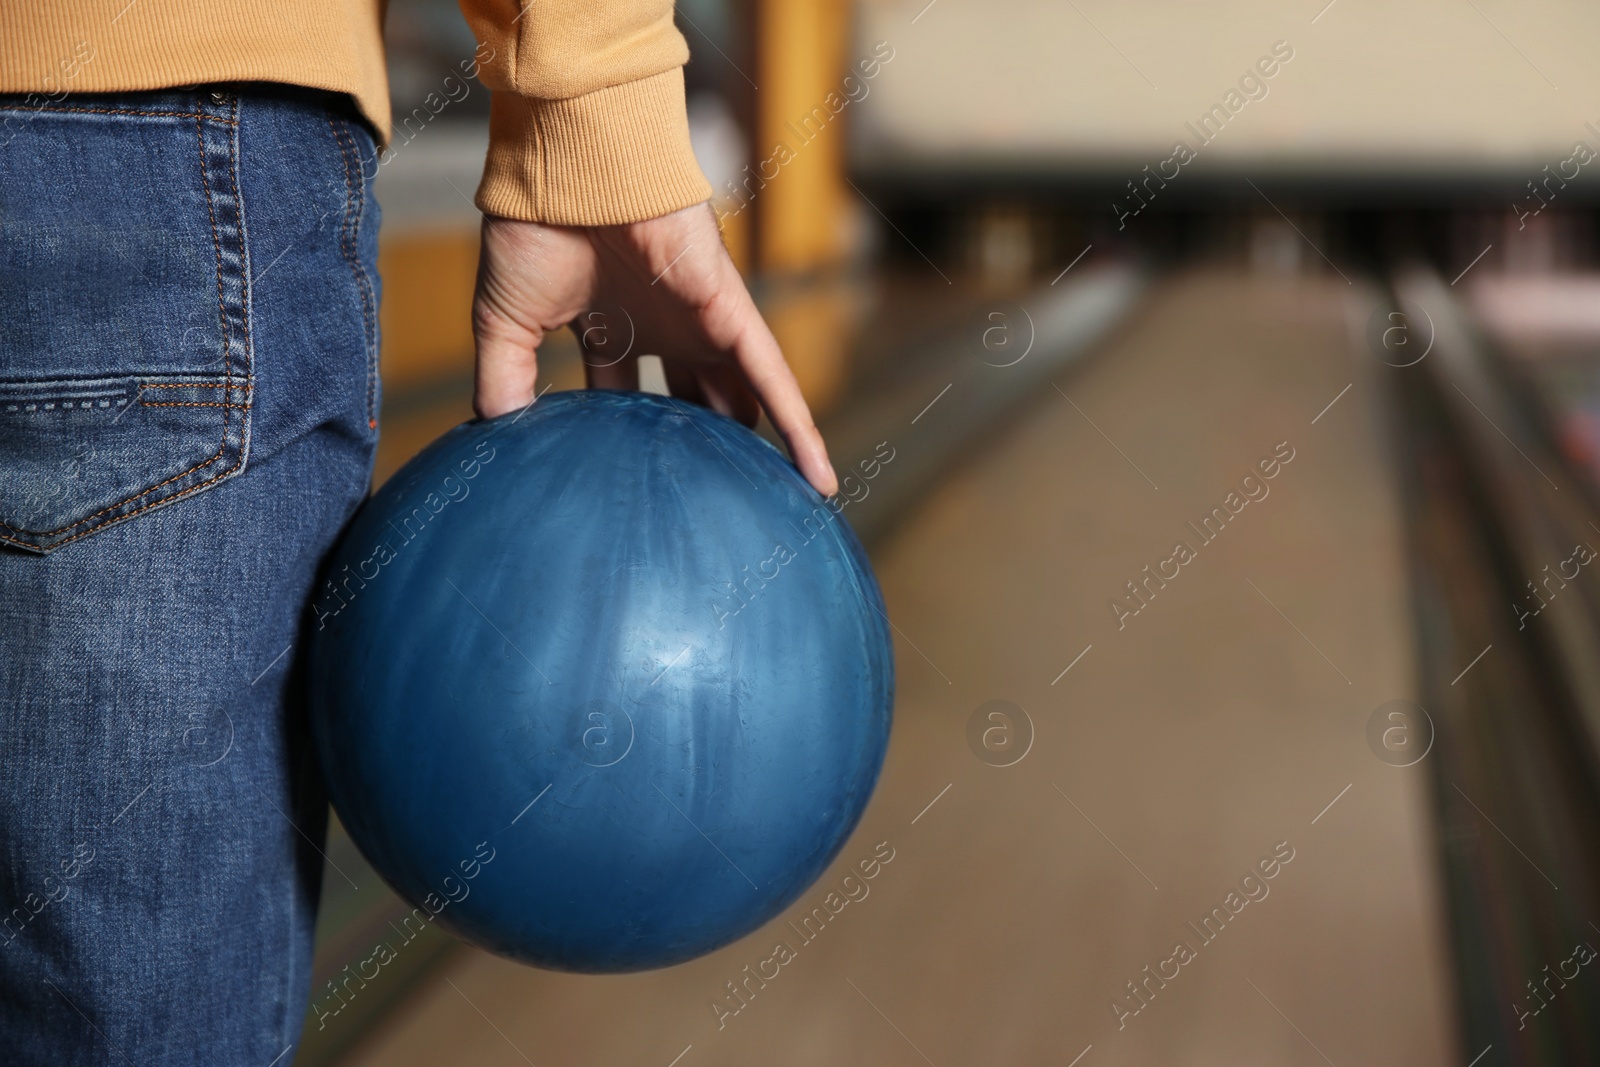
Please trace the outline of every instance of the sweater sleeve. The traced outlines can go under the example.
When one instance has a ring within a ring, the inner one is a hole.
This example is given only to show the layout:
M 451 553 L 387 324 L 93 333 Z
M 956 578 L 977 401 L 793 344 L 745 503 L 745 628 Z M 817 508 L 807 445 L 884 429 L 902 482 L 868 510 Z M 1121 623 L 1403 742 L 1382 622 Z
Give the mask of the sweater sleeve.
M 689 50 L 673 23 L 672 0 L 459 0 L 465 15 L 480 43 L 478 77 L 492 92 L 489 151 L 475 203 L 486 213 L 525 220 L 572 225 L 600 225 L 644 220 L 707 200 L 712 194 L 690 148 L 682 71 Z

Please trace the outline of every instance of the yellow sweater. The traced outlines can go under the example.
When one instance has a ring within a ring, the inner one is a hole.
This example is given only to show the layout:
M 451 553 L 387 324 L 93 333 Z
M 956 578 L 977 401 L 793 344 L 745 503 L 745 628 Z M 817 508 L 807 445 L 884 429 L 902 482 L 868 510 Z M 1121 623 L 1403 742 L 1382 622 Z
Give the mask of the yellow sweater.
M 492 90 L 489 153 L 475 202 L 487 214 L 573 225 L 611 224 L 653 217 L 708 199 L 711 192 L 690 151 L 681 70 L 688 48 L 673 24 L 671 0 L 460 0 L 478 41 L 478 78 Z M 349 93 L 383 137 L 389 136 L 390 110 L 382 37 L 385 0 L 0 0 L 0 92 L 53 94 L 153 89 L 220 82 L 269 81 Z

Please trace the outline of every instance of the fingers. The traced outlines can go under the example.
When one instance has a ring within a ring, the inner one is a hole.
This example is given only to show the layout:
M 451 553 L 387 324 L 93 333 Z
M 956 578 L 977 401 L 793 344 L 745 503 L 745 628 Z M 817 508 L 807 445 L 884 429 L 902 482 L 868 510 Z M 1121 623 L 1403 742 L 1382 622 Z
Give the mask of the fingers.
M 775 428 L 784 439 L 799 470 L 820 494 L 830 496 L 838 493 L 838 480 L 827 455 L 826 447 L 791 370 L 785 361 L 774 337 L 741 285 L 742 302 L 734 311 L 737 330 L 733 347 L 736 361 Z
M 710 205 L 702 204 L 654 219 L 589 231 L 599 258 L 599 291 L 635 310 L 629 321 L 637 323 L 642 350 L 671 353 L 666 362 L 669 387 L 678 395 L 702 402 L 751 426 L 762 407 L 786 443 L 799 471 L 820 494 L 834 495 L 839 483 L 828 459 L 826 448 L 792 372 L 722 244 Z M 627 369 L 591 367 L 586 374 L 596 388 L 638 388 L 637 366 L 629 359 Z
M 751 425 L 756 414 L 749 402 L 752 392 L 786 443 L 798 468 L 814 488 L 826 496 L 837 493 L 838 483 L 823 442 L 793 374 L 722 243 L 715 215 L 707 203 L 632 228 L 632 237 L 652 266 L 662 263 L 649 286 L 671 292 L 694 311 L 717 358 L 698 368 L 700 388 L 714 406 Z
M 666 380 L 672 396 L 707 407 L 731 418 L 753 429 L 759 421 L 761 410 L 758 400 L 738 369 L 725 364 L 695 363 L 679 359 L 663 358 L 663 367 Z
M 497 312 L 481 292 L 474 301 L 473 326 L 476 348 L 476 376 L 474 407 L 480 417 L 488 419 L 525 407 L 534 400 L 537 377 L 537 345 L 541 338 L 533 331 L 519 325 Z
M 586 234 L 573 228 L 488 216 L 484 217 L 472 318 L 476 349 L 477 373 L 474 406 L 480 416 L 490 418 L 526 407 L 536 397 L 537 349 L 549 332 L 571 322 L 592 299 L 595 282 L 595 256 Z

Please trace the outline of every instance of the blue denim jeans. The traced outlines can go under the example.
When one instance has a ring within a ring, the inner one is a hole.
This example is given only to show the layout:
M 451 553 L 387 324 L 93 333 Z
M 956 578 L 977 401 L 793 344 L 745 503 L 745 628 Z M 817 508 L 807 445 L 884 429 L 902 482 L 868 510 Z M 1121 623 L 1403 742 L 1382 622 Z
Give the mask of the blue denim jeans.
M 299 660 L 317 568 L 369 486 L 377 423 L 377 296 L 373 142 L 342 96 L 265 85 L 48 98 L 0 95 L 0 1063 L 288 1066 L 306 1004 L 327 806 L 306 740 Z

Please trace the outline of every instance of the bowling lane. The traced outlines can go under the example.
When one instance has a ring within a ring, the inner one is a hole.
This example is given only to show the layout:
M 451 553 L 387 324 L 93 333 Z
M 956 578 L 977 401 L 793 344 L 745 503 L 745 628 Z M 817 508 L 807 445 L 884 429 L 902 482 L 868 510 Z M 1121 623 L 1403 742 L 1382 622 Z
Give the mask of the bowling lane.
M 900 690 L 890 754 L 878 795 L 835 867 L 778 922 L 713 956 L 667 971 L 608 978 L 536 972 L 471 950 L 454 955 L 347 1064 L 856 1064 L 1464 1064 L 1457 1047 L 1422 767 L 1393 768 L 1368 748 L 1367 719 L 1386 700 L 1415 697 L 1399 510 L 1385 460 L 1377 363 L 1359 347 L 1373 297 L 1336 279 L 1269 279 L 1207 271 L 1168 279 L 1101 354 L 1055 382 L 930 495 L 874 555 L 897 632 Z M 855 900 L 842 895 L 841 876 L 875 854 L 888 857 Z M 998 699 L 1026 710 L 971 726 L 975 709 Z M 1145 581 L 1136 601 L 1124 583 Z

